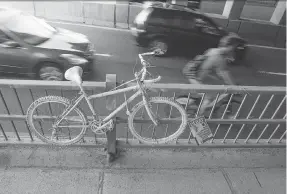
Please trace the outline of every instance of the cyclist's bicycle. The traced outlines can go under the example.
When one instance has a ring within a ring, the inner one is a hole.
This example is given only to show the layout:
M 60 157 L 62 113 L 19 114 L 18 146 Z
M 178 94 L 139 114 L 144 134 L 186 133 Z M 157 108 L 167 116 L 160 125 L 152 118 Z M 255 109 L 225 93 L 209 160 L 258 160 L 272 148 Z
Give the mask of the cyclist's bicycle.
M 233 115 L 235 111 L 233 110 L 237 110 L 241 103 L 241 100 L 237 99 L 243 95 L 239 94 L 233 94 L 235 95 L 227 94 L 222 94 L 218 96 L 217 101 L 216 99 L 207 106 L 205 112 L 203 116 L 212 118 L 221 118 L 225 110 L 225 117 L 232 117 L 235 115 Z M 175 100 L 177 102 L 183 107 L 186 107 L 186 111 L 189 118 L 195 118 L 201 103 L 203 96 L 204 98 L 203 94 L 190 94 L 189 96 L 187 95 L 181 95 L 176 97 Z M 213 106 L 215 102 L 216 100 L 216 102 L 215 106 Z M 209 114 L 212 113 L 211 115 Z
M 187 115 L 185 109 L 178 103 L 166 97 L 150 97 L 147 95 L 148 87 L 147 83 L 154 83 L 160 81 L 161 77 L 159 75 L 156 79 L 146 80 L 145 79 L 148 72 L 147 69 L 150 65 L 147 61 L 143 59 L 143 56 L 154 55 L 161 51 L 155 51 L 138 55 L 142 65 L 142 69 L 134 74 L 137 85 L 127 87 L 120 89 L 117 87 L 110 91 L 98 94 L 88 96 L 82 86 L 82 81 L 81 76 L 83 71 L 80 67 L 76 66 L 69 69 L 65 72 L 65 78 L 70 81 L 77 84 L 80 90 L 79 96 L 72 100 L 58 96 L 47 96 L 39 98 L 32 103 L 28 109 L 27 114 L 27 122 L 29 126 L 35 133 L 38 138 L 47 143 L 61 146 L 70 145 L 75 143 L 82 139 L 86 132 L 86 128 L 90 128 L 93 133 L 100 134 L 104 134 L 108 131 L 112 130 L 114 126 L 114 118 L 117 113 L 126 107 L 127 111 L 129 128 L 133 136 L 143 143 L 152 144 L 157 144 L 166 143 L 175 139 L 181 135 L 186 127 L 187 123 Z M 115 110 L 104 118 L 97 114 L 90 100 L 113 95 L 125 92 L 136 90 L 136 92 Z M 163 105 L 165 111 L 167 105 L 170 106 L 169 112 L 178 111 L 177 115 L 181 115 L 177 119 L 165 118 L 158 116 L 159 110 L 159 105 Z M 84 99 L 85 99 L 92 113 L 92 117 L 88 119 L 78 105 Z M 142 101 L 136 104 L 130 112 L 128 104 L 133 101 L 137 96 L 142 96 Z M 136 127 L 136 123 L 145 123 L 149 125 L 145 131 L 142 127 Z M 173 124 L 179 124 L 168 131 L 167 125 L 171 120 Z M 46 137 L 43 128 L 48 126 L 50 137 Z M 160 130 L 156 130 L 162 123 L 165 127 Z M 152 130 L 152 135 L 148 135 L 148 137 L 144 137 L 145 134 Z M 47 112 L 51 112 L 52 116 L 46 116 Z M 143 118 L 143 113 L 147 113 L 147 117 Z M 43 124 L 39 121 L 46 121 L 49 123 Z M 160 133 L 164 137 L 157 138 Z M 157 110 L 152 110 L 155 104 Z M 74 132 L 79 133 L 73 137 Z M 136 129 L 141 129 L 139 133 Z M 136 113 L 140 113 L 139 117 Z M 45 113 L 41 115 L 44 111 Z

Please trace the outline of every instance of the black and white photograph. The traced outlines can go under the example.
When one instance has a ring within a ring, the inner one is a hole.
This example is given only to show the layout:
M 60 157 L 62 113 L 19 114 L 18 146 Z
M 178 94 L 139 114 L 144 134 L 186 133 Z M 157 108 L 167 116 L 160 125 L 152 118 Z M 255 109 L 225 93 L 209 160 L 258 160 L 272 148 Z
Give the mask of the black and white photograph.
M 286 0 L 113 0 L 100 1 L 22 0 L 0 0 L 0 194 L 282 194 L 286 193 L 286 9 Z

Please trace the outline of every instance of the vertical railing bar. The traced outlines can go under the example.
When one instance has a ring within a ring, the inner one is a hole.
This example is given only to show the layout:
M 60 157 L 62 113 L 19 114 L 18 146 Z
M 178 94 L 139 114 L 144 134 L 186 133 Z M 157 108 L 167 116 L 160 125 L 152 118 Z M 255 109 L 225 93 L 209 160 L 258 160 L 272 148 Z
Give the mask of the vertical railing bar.
M 99 142 L 97 141 L 97 137 L 96 133 L 94 133 L 95 143 Z M 94 98 L 93 101 L 93 107 L 97 106 L 94 104 L 96 104 L 96 100 Z M 92 93 L 95 94 L 95 93 L 94 89 Z M 94 116 L 93 117 L 94 119 Z
M 267 141 L 268 144 L 272 138 L 277 131 L 278 129 L 281 125 L 282 124 L 278 124 L 271 135 L 270 136 L 268 140 Z M 286 115 L 282 118 L 285 119 L 286 119 Z
M 155 127 L 157 126 L 154 126 L 153 129 L 152 138 L 153 138 L 155 131 Z M 156 109 L 156 114 L 157 116 L 159 104 L 157 104 Z M 159 92 L 159 97 L 161 97 L 161 92 Z
M 286 95 L 282 100 L 280 104 L 278 106 L 271 118 L 272 120 L 274 118 L 281 107 L 284 102 L 286 98 Z M 269 126 L 269 125 L 268 123 L 265 127 L 256 141 L 256 143 L 258 143 L 262 136 L 265 132 L 266 130 Z
M 253 111 L 255 107 L 258 102 L 259 99 L 261 95 L 259 94 L 256 99 L 249 113 L 246 118 L 246 119 L 250 119 L 249 118 Z M 236 138 L 235 138 L 233 143 L 236 143 L 237 140 L 242 131 L 246 124 L 243 124 L 241 128 L 240 129 L 240 130 L 237 135 Z
M 189 103 L 190 97 L 190 92 L 188 95 L 188 99 L 185 105 L 185 110 L 187 110 L 187 107 Z
M 33 96 L 32 90 L 30 88 L 29 90 L 33 103 L 35 100 Z M 38 121 L 39 124 L 41 128 L 42 134 L 44 135 L 43 127 L 40 121 Z M 39 115 L 38 110 L 36 108 L 36 113 L 38 117 Z
M 205 94 L 207 93 L 203 93 L 202 98 L 200 103 L 196 114 L 195 117 L 198 117 L 199 112 L 201 108 L 203 101 L 205 97 Z
M 265 113 L 270 104 L 274 97 L 274 93 L 270 98 L 263 110 L 259 117 L 259 119 L 261 119 Z M 257 126 L 257 124 L 255 124 L 252 129 L 245 141 L 246 144 L 247 142 L 250 138 L 250 137 L 255 130 Z
M 129 131 L 128 124 L 126 124 L 127 133 L 126 134 L 126 145 L 128 143 L 128 139 Z
M 227 104 L 223 113 L 221 117 L 221 119 L 223 119 L 229 106 L 234 94 L 231 94 L 231 95 Z M 213 143 L 215 137 L 218 131 L 220 126 L 222 125 L 218 124 L 215 132 L 210 142 L 211 143 Z
M 141 126 L 140 136 L 142 133 L 143 126 L 142 128 L 142 126 L 143 124 L 141 122 L 140 126 Z M 144 109 L 142 109 L 141 115 L 141 119 L 142 117 L 143 119 Z M 138 141 L 139 145 L 141 143 L 139 139 Z
M 235 120 L 237 118 L 240 111 L 247 97 L 247 94 L 245 94 L 243 100 L 242 100 L 240 105 L 234 117 Z M 224 138 L 222 143 L 224 143 L 233 125 L 232 123 L 230 126 L 231 127 L 229 127 L 227 132 Z
M 47 105 L 49 106 L 49 110 L 53 118 L 54 115 L 53 114 L 52 108 L 50 103 Z M 71 139 L 70 132 L 70 130 L 68 126 L 69 135 L 69 139 Z M 45 92 L 46 96 L 49 96 L 47 91 L 45 88 Z M 82 140 L 84 138 L 83 136 Z M 57 139 L 58 141 L 58 136 Z M 83 141 L 84 143 L 84 140 Z
M 165 130 L 166 131 L 165 134 L 165 138 L 167 135 L 167 131 L 169 127 L 169 125 L 168 123 Z M 169 116 L 169 118 L 171 118 L 172 108 L 172 107 L 171 105 Z M 175 91 L 173 94 L 173 98 L 171 99 L 175 100 L 175 95 L 176 97 Z
M 0 95 L 4 105 L 8 114 L 9 116 L 10 114 L 10 112 L 4 98 L 1 89 L 0 91 Z M 16 129 L 15 123 L 11 120 L 12 121 L 10 121 L 13 127 L 13 129 L 17 137 L 18 141 L 21 141 L 20 137 L 17 130 Z
M 203 101 L 205 97 L 205 94 L 207 93 L 203 93 L 201 100 L 196 113 L 195 118 L 197 118 L 202 105 Z M 189 138 L 188 139 L 188 143 L 190 143 L 191 138 L 193 135 L 192 134 L 192 130 L 190 130 Z
M 8 141 L 8 139 L 4 130 L 1 124 L 0 123 L 0 127 L 3 135 L 6 141 Z
M 278 143 L 280 143 L 285 135 L 286 135 L 286 129 L 285 131 L 282 135 L 278 141 Z
M 15 88 L 13 88 L 13 90 L 16 96 L 18 102 L 20 106 L 20 108 L 22 115 L 24 115 L 24 111 L 19 97 L 17 92 Z M 32 136 L 32 134 L 26 120 L 25 121 L 26 127 L 28 131 L 31 141 L 35 141 L 34 140 Z
M 220 94 L 218 93 L 215 100 L 212 108 L 210 114 L 208 118 L 211 119 L 213 112 L 215 108 L 217 102 Z
M 185 105 L 185 109 L 187 112 L 187 108 L 190 100 L 190 93 L 188 93 L 188 97 L 187 101 Z M 175 143 L 178 143 L 178 138 L 177 136 Z

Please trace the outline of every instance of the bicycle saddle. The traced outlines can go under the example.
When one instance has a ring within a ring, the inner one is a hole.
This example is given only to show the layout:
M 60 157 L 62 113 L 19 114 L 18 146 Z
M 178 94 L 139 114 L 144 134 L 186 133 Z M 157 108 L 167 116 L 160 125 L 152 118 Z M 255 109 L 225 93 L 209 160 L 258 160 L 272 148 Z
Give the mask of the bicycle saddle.
M 82 68 L 78 66 L 76 66 L 69 68 L 65 73 L 65 79 L 69 80 L 70 81 L 74 82 L 79 85 L 83 84 L 82 83 L 82 77 L 81 79 L 83 72 Z

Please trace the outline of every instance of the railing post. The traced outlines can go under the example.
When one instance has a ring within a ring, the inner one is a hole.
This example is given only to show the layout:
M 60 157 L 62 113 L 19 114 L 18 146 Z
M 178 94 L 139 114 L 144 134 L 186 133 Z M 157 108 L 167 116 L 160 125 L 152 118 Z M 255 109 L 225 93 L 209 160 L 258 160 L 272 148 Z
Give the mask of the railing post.
M 114 120 L 114 126 L 112 131 L 110 131 L 106 132 L 107 142 L 107 158 L 108 162 L 112 162 L 115 160 L 117 152 L 116 143 L 117 143 L 116 138 L 116 120 Z M 106 77 L 106 91 L 108 91 L 116 87 L 116 74 L 107 74 Z M 110 96 L 107 96 L 106 99 L 106 107 L 111 113 L 116 107 L 116 96 L 114 95 Z

